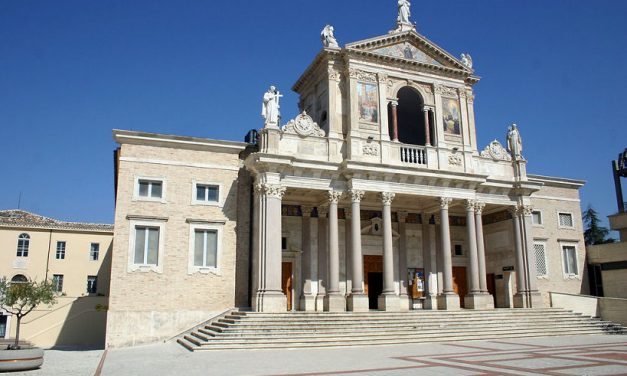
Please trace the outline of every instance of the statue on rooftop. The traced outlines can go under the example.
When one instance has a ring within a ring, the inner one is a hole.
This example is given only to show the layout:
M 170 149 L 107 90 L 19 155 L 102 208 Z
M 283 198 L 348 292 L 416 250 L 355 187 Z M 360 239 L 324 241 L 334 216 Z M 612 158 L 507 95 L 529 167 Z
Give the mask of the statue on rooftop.
M 262 110 L 261 114 L 265 121 L 265 127 L 272 125 L 278 128 L 279 116 L 280 118 L 279 105 L 279 98 L 283 96 L 276 90 L 275 86 L 270 86 L 269 90 L 265 93 L 263 97 Z
M 524 159 L 522 156 L 522 142 L 520 134 L 516 124 L 512 124 L 512 126 L 508 127 L 507 138 L 507 146 L 513 160 L 516 161 Z
M 411 25 L 410 18 L 411 14 L 410 9 L 411 3 L 407 0 L 398 0 L 398 14 L 397 23 L 400 25 L 404 24 L 408 24 Z
M 463 65 L 470 69 L 472 69 L 473 65 L 473 61 L 471 55 L 462 53 L 461 56 L 461 61 Z
M 321 39 L 324 47 L 339 48 L 338 42 L 334 36 L 334 30 L 333 26 L 329 25 L 326 25 L 321 32 Z

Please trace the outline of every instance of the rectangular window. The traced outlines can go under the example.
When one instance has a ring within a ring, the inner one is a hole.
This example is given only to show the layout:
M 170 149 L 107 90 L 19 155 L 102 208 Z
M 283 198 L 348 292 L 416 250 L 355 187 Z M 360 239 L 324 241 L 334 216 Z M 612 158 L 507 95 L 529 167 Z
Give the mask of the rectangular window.
M 287 250 L 287 237 L 282 237 L 282 250 L 285 251 Z
M 541 225 L 543 224 L 542 219 L 542 213 L 539 211 L 533 211 L 532 214 L 532 223 L 535 225 Z
M 63 282 L 64 276 L 59 274 L 54 274 L 53 277 L 52 282 L 53 288 L 55 292 L 62 292 L 63 288 Z
M 215 185 L 206 185 L 196 184 L 196 195 L 195 200 L 201 202 L 219 202 L 219 186 Z
M 454 256 L 463 256 L 463 249 L 461 244 L 454 244 Z
M 87 279 L 87 293 L 91 294 L 95 294 L 97 291 L 97 276 L 88 276 Z
M 217 230 L 197 229 L 194 232 L 194 266 L 203 267 L 210 267 L 217 268 Z
M 99 243 L 91 243 L 90 248 L 90 255 L 89 257 L 90 261 L 97 261 L 99 258 Z
M 536 272 L 537 276 L 542 277 L 548 276 L 547 275 L 546 248 L 545 243 L 534 243 L 534 247 L 536 264 Z
M 578 274 L 577 258 L 576 247 L 574 246 L 562 246 L 563 257 L 564 265 L 564 271 L 566 275 L 573 276 L 577 276 Z
M 138 196 L 148 198 L 158 198 L 156 199 L 162 198 L 162 190 L 163 185 L 162 181 L 139 179 L 138 182 Z
M 573 228 L 574 226 L 572 214 L 568 213 L 558 213 L 559 221 L 559 227 Z
M 65 259 L 66 247 L 66 242 L 64 241 L 57 241 L 56 250 L 56 259 Z
M 135 229 L 135 238 L 134 261 L 135 264 L 146 265 L 158 265 L 159 235 L 160 227 L 136 226 Z

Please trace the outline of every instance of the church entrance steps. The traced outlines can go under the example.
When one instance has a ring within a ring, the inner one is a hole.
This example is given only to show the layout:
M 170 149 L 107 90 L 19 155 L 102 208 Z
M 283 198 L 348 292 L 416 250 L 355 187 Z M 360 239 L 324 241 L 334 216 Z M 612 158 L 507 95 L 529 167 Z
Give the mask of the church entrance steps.
M 176 340 L 190 351 L 201 350 L 255 349 L 379 345 L 430 342 L 453 341 L 582 334 L 623 334 L 623 328 L 615 324 L 584 316 L 560 309 L 549 308 L 545 309 L 527 309 L 465 310 L 452 312 L 440 311 L 412 311 L 403 313 L 371 312 L 353 313 L 349 312 L 321 313 L 298 312 L 273 314 L 250 312 L 231 312 L 202 327 L 194 329 Z

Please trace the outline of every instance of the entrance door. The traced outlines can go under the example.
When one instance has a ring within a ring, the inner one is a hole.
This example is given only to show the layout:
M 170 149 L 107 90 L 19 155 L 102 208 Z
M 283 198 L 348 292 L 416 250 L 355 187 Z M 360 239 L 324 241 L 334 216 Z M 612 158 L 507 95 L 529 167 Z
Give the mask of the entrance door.
M 378 309 L 378 296 L 383 292 L 383 262 L 382 256 L 374 255 L 366 255 L 364 258 L 364 283 L 365 291 L 368 295 L 369 301 L 369 309 Z
M 459 295 L 461 307 L 464 307 L 464 298 L 468 291 L 467 287 L 467 283 L 466 268 L 464 267 L 452 267 L 453 281 L 453 288 L 455 292 Z
M 490 273 L 486 274 L 487 287 L 488 291 L 492 296 L 494 301 L 494 305 L 496 308 L 496 293 L 495 278 L 495 274 L 493 273 Z
M 292 310 L 292 306 L 293 286 L 292 279 L 293 281 L 292 272 L 292 262 L 282 262 L 282 289 L 287 298 L 287 310 L 290 311 Z

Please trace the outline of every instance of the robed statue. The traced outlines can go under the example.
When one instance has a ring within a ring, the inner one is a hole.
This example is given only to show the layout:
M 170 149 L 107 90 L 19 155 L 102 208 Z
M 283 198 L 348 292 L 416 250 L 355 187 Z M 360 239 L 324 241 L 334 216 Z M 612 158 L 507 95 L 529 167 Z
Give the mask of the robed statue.
M 270 86 L 269 90 L 265 93 L 263 97 L 262 110 L 261 114 L 265 121 L 265 126 L 271 125 L 278 126 L 279 119 L 280 115 L 279 108 L 279 98 L 283 96 L 276 90 L 275 86 Z
M 410 18 L 411 14 L 410 9 L 411 3 L 407 0 L 398 0 L 398 13 L 397 22 L 400 26 L 402 24 L 407 24 L 411 25 Z
M 324 47 L 339 48 L 338 42 L 334 36 L 334 30 L 333 26 L 329 25 L 326 25 L 321 32 L 321 39 Z
M 512 124 L 512 126 L 508 127 L 507 138 L 507 142 L 508 150 L 511 155 L 513 160 L 515 161 L 523 159 L 522 154 L 522 142 L 520 134 L 516 124 Z

